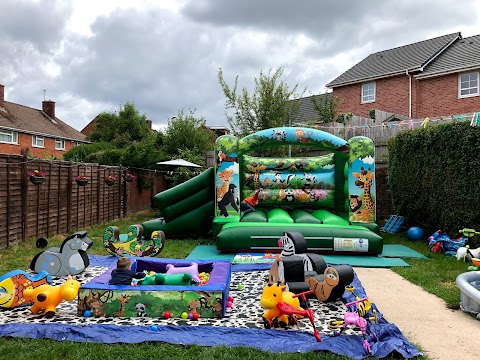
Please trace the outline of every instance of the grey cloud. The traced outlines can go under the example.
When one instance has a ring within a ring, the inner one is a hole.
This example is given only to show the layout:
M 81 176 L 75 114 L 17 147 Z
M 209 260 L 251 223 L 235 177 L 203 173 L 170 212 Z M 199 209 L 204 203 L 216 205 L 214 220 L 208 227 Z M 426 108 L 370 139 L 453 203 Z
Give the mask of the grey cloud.
M 0 19 L 0 41 L 5 41 L 16 42 L 18 47 L 24 44 L 29 44 L 34 47 L 43 52 L 52 52 L 58 46 L 64 35 L 66 23 L 72 11 L 72 5 L 63 1 L 42 1 L 36 2 L 12 0 L 3 0 L 1 4 Z

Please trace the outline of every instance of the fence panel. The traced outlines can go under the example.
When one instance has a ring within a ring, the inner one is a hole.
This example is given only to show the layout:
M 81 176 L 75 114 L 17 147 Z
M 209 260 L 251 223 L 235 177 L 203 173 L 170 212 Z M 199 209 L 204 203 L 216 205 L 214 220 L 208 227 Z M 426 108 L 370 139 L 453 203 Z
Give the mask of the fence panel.
M 129 213 L 150 208 L 153 195 L 166 189 L 166 185 L 163 173 L 146 170 L 141 172 L 147 180 L 145 188 L 139 188 L 135 182 L 127 183 L 123 181 L 124 168 L 120 166 L 102 166 L 98 164 L 89 164 L 37 159 L 29 159 L 25 156 L 0 154 L 0 175 L 4 180 L 0 182 L 0 195 L 5 200 L 0 203 L 0 248 L 5 248 L 30 237 L 44 237 L 66 233 L 125 216 Z M 37 169 L 45 173 L 45 181 L 39 185 L 33 184 L 28 178 L 28 174 Z M 84 186 L 78 185 L 75 180 L 78 175 L 86 175 L 90 181 Z M 107 186 L 104 180 L 107 175 L 114 175 L 117 179 L 112 186 Z M 138 176 L 138 172 L 130 170 L 128 171 Z

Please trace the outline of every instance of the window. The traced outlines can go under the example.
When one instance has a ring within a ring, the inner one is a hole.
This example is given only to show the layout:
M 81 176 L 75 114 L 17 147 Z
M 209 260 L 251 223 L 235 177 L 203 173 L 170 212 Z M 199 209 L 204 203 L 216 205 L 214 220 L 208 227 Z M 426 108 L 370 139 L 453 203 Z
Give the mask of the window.
M 375 91 L 376 89 L 375 82 L 369 82 L 371 83 L 366 83 L 362 84 L 362 103 L 366 103 L 375 102 Z
M 33 137 L 32 135 L 32 146 L 35 147 L 44 147 L 44 137 L 42 136 L 38 136 L 34 135 Z
M 55 142 L 55 149 L 58 150 L 65 150 L 65 140 L 60 139 L 56 139 Z
M 464 97 L 479 96 L 479 72 L 473 72 L 471 73 L 465 73 L 459 75 L 459 96 L 460 98 Z
M 13 131 L 10 131 L 0 130 L 0 142 L 4 143 L 17 144 L 18 144 L 18 133 Z

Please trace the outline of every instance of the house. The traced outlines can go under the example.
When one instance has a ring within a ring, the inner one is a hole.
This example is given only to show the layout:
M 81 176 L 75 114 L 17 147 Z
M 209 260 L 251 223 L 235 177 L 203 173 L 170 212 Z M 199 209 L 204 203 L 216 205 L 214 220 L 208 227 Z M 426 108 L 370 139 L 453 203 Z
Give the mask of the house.
M 480 94 L 479 89 L 480 75 L 480 35 L 465 38 L 458 32 L 383 51 L 373 53 L 326 85 L 332 89 L 333 96 L 340 98 L 339 112 L 350 113 L 368 118 L 371 109 L 380 110 L 413 118 L 436 117 L 476 112 L 480 111 Z
M 50 100 L 42 102 L 42 110 L 40 110 L 11 102 L 5 101 L 4 90 L 4 85 L 0 85 L 0 153 L 7 154 L 21 154 L 23 149 L 27 149 L 27 152 L 38 158 L 44 158 L 51 156 L 57 158 L 62 158 L 63 154 L 70 149 L 78 144 L 91 143 L 86 140 L 86 136 L 59 119 L 55 115 L 55 102 Z
M 327 93 L 305 97 L 300 98 L 289 101 L 291 108 L 290 107 L 291 114 L 289 118 L 290 122 L 290 125 L 301 124 L 311 124 L 319 122 L 327 122 L 334 116 L 333 112 L 329 118 L 327 113 L 326 118 L 322 119 L 319 113 L 315 108 L 315 106 L 320 106 L 326 109 L 330 108 L 331 103 L 333 100 L 332 92 L 327 92 Z
M 219 137 L 219 136 L 226 135 L 230 134 L 230 130 L 227 127 L 223 126 L 211 126 L 203 125 L 203 128 L 210 130 L 214 133 L 215 137 L 215 139 Z

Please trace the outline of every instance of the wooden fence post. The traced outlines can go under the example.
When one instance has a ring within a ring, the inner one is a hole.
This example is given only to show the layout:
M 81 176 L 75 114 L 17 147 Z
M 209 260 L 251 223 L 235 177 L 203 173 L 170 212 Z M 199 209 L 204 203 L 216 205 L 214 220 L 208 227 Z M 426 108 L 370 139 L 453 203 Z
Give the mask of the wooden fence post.
M 22 208 L 21 212 L 22 216 L 22 241 L 25 241 L 27 237 L 27 207 L 28 201 L 27 203 L 28 194 L 27 171 L 27 149 L 21 149 L 22 156 L 21 165 L 21 204 Z
M 71 210 L 72 204 L 72 171 L 71 162 L 69 162 L 67 181 L 68 181 L 67 186 L 67 233 L 69 233 L 71 229 L 71 214 L 72 208 Z

